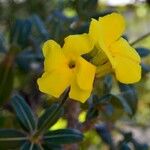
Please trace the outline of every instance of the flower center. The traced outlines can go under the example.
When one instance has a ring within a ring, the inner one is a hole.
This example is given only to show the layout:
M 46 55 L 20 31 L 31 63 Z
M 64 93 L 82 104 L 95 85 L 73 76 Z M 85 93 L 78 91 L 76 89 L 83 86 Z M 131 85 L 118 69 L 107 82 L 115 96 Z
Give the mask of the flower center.
M 75 68 L 76 64 L 75 65 L 75 61 L 71 60 L 68 65 L 70 69 L 71 69 Z

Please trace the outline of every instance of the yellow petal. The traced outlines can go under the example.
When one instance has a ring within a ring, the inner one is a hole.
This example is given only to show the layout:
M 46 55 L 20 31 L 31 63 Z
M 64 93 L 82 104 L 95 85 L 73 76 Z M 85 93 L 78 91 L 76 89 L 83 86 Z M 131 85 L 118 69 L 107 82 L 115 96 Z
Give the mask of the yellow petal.
M 109 46 L 108 48 L 102 40 L 100 41 L 99 39 L 98 44 L 97 48 L 100 50 L 98 51 L 103 51 L 105 56 L 105 61 L 107 57 L 108 59 L 112 65 L 113 67 L 114 65 L 114 59 L 112 54 L 109 48 Z M 101 58 L 98 57 L 100 57 L 102 57 L 98 54 L 96 57 L 98 58 L 95 59 L 98 59 L 99 58 L 100 61 Z M 101 55 L 101 52 L 100 53 Z
M 89 98 L 91 94 L 91 90 L 84 90 L 80 89 L 80 88 L 77 84 L 75 80 L 73 80 L 71 84 L 71 88 L 69 93 L 69 97 L 72 99 L 79 101 L 83 103 Z
M 43 54 L 45 58 L 44 65 L 44 70 L 46 71 L 50 71 L 54 70 L 58 68 L 60 68 L 60 66 L 66 64 L 67 62 L 67 61 L 61 49 L 60 45 L 56 43 L 56 42 L 52 40 L 49 40 L 45 42 L 43 46 Z
M 134 48 L 129 45 L 129 44 L 125 39 L 121 38 L 120 39 L 111 45 L 110 48 L 111 53 L 115 56 L 117 55 L 118 56 L 125 57 L 132 60 L 137 62 L 139 63 L 141 62 L 141 58 L 140 57 Z
M 90 24 L 89 31 L 89 35 L 94 42 L 95 43 L 98 41 L 101 35 L 101 33 L 100 26 L 98 21 L 94 19 L 92 19 Z
M 94 45 L 88 34 L 85 33 L 80 35 L 79 34 L 77 35 L 71 35 L 65 38 L 65 42 L 63 48 L 63 52 L 66 54 L 70 54 L 70 53 L 74 55 L 81 55 L 87 53 L 91 51 Z
M 116 77 L 120 82 L 128 84 L 138 82 L 140 80 L 141 76 L 141 68 L 140 64 L 134 61 L 133 61 L 130 59 L 123 57 L 117 57 L 114 59 L 115 63 L 115 71 Z
M 77 83 L 81 89 L 86 90 L 91 90 L 93 86 L 94 76 L 95 78 L 96 67 L 90 63 L 86 61 L 86 60 L 81 57 L 78 59 L 78 67 L 76 72 L 77 74 L 76 73 L 77 77 Z
M 42 90 L 42 92 L 53 96 L 58 98 L 65 90 L 70 84 L 72 79 L 71 80 L 72 76 L 72 72 L 69 69 L 64 67 L 65 66 L 61 66 L 59 70 L 56 70 L 49 73 L 50 72 L 46 72 L 41 76 L 43 77 L 39 78 L 37 82 L 38 82 L 39 88 L 41 92 Z
M 99 37 L 100 36 L 102 38 L 99 38 L 101 44 L 101 41 L 104 42 L 106 46 L 108 46 L 113 42 L 117 40 L 123 33 L 125 28 L 125 23 L 124 19 L 122 15 L 116 13 L 112 13 L 112 14 L 107 15 L 103 17 L 100 17 L 99 20 L 99 29 L 98 34 L 100 33 Z

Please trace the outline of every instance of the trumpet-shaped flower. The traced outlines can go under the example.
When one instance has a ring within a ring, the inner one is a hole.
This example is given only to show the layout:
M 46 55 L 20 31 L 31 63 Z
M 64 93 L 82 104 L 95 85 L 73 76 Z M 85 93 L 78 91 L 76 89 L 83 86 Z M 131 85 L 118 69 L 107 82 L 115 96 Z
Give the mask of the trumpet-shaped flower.
M 93 48 L 93 44 L 91 40 L 90 39 L 88 34 L 82 34 L 80 35 L 71 35 L 66 38 L 63 47 L 62 47 L 54 41 L 52 40 L 48 40 L 48 41 L 44 43 L 43 50 L 43 54 L 45 58 L 44 67 L 44 71 L 45 71 L 41 78 L 38 79 L 38 83 L 40 91 L 41 91 L 48 94 L 58 98 L 65 90 L 68 87 L 70 87 L 69 97 L 73 99 L 81 102 L 85 102 L 90 95 L 92 90 L 94 78 L 96 70 L 96 67 L 81 57 L 81 55 L 89 52 Z
M 95 44 L 95 46 L 98 50 L 98 52 L 96 56 L 93 60 L 94 64 L 98 65 L 100 64 L 104 64 L 106 68 L 101 70 L 107 70 L 108 72 L 107 67 L 109 70 L 111 65 L 111 67 L 113 72 L 115 72 L 116 77 L 120 82 L 125 83 L 133 83 L 139 81 L 141 77 L 141 68 L 140 63 L 141 61 L 139 56 L 135 49 L 131 47 L 127 41 L 123 38 L 121 37 L 124 31 L 125 27 L 125 23 L 124 19 L 121 15 L 116 13 L 112 13 L 103 17 L 100 17 L 99 20 L 92 19 L 90 26 L 89 32 L 89 36 L 91 37 Z M 97 74 L 99 74 L 101 69 L 100 67 L 97 67 Z

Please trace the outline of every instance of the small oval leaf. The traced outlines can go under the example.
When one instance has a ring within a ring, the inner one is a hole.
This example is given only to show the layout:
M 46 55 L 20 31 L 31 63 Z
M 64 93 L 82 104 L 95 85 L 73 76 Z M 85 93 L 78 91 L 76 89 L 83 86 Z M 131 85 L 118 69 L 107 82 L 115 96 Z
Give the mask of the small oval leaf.
M 21 150 L 26 150 L 30 149 L 31 143 L 32 142 L 26 141 L 25 143 L 24 141 L 24 145 L 23 143 L 20 149 Z
M 33 24 L 36 28 L 39 33 L 40 33 L 44 40 L 46 40 L 50 37 L 48 32 L 43 22 L 39 16 L 37 15 L 33 15 L 31 18 L 31 20 Z
M 37 144 L 31 143 L 30 141 L 26 141 L 22 146 L 20 150 L 44 150 L 41 148 L 42 147 Z
M 66 144 L 79 142 L 83 140 L 83 136 L 82 133 L 77 130 L 73 129 L 58 129 L 60 130 L 50 131 L 45 134 L 44 133 L 43 141 L 44 139 L 44 143 L 55 144 Z
M 104 124 L 96 125 L 96 131 L 103 141 L 105 143 L 111 146 L 113 145 L 113 141 L 111 133 L 106 123 L 102 123 Z
M 148 65 L 143 63 L 141 64 L 142 70 L 142 74 L 145 74 L 150 72 L 150 65 Z
M 137 49 L 136 47 L 136 50 L 141 57 L 145 57 L 149 55 L 150 53 L 150 49 L 142 47 L 138 47 Z
M 25 134 L 17 130 L 9 129 L 0 129 L 0 149 L 8 149 L 17 148 L 21 146 L 23 142 L 27 140 L 27 138 Z
M 58 119 L 62 116 L 63 112 L 63 108 L 60 108 L 58 111 L 59 104 L 52 104 L 49 108 L 45 110 L 45 113 L 39 118 L 38 125 L 38 129 L 40 130 L 44 130 L 42 129 L 46 130 L 48 129 L 57 122 Z
M 119 83 L 119 87 L 121 92 L 121 96 L 125 99 L 125 101 L 128 105 L 130 108 L 132 112 L 132 115 L 134 115 L 137 109 L 137 107 L 138 99 L 136 90 L 133 85 L 129 84 L 131 85 L 122 84 L 124 83 Z
M 17 95 L 13 97 L 11 101 L 12 105 L 13 108 L 17 116 L 17 117 L 21 124 L 24 128 L 26 130 L 32 132 L 36 127 L 36 122 L 35 117 L 32 111 L 28 105 L 22 97 L 18 95 Z

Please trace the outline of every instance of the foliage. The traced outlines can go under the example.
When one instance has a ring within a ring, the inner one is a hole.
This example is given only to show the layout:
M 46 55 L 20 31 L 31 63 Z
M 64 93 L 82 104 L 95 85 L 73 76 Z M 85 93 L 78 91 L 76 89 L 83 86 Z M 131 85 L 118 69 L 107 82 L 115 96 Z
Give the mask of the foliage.
M 52 131 L 48 131 L 48 129 L 47 129 L 45 124 L 49 123 L 48 124 L 48 128 L 50 128 L 57 120 L 61 115 L 63 111 L 57 111 L 58 109 L 58 105 L 53 104 L 50 108 L 46 109 L 44 114 L 39 118 L 35 117 L 31 109 L 28 105 L 23 98 L 18 95 L 16 95 L 11 99 L 12 106 L 16 114 L 18 120 L 24 132 L 22 131 L 17 130 L 13 129 L 1 129 L 0 132 L 0 148 L 5 149 L 13 148 L 28 149 L 43 149 L 43 147 L 50 147 L 50 149 L 56 148 L 55 147 L 55 145 L 66 144 L 82 141 L 83 137 L 82 133 L 74 129 L 61 129 Z M 47 116 L 47 113 L 52 115 Z M 45 126 L 43 129 L 44 124 Z M 9 142 L 9 144 L 6 143 Z
M 97 86 L 89 99 L 83 104 L 67 99 L 68 95 L 68 91 L 62 94 L 59 101 L 52 97 L 48 97 L 39 91 L 37 85 L 37 80 L 43 71 L 43 61 L 44 59 L 41 48 L 44 42 L 49 39 L 57 40 L 62 46 L 64 42 L 63 40 L 67 35 L 88 32 L 89 24 L 91 18 L 97 19 L 100 17 L 115 11 L 114 8 L 103 8 L 103 6 L 99 6 L 98 0 L 73 0 L 69 1 L 63 0 L 53 0 L 49 1 L 45 0 L 41 1 L 27 0 L 23 1 L 15 0 L 7 0 L 4 2 L 0 2 L 0 10 L 1 14 L 0 19 L 0 101 L 0 149 L 4 150 L 15 149 L 27 150 L 28 149 L 33 150 L 48 149 L 52 150 L 71 149 L 88 148 L 88 143 L 92 144 L 92 137 L 87 143 L 86 133 L 95 131 L 92 136 L 98 137 L 98 144 L 106 144 L 109 149 L 114 150 L 119 149 L 117 150 L 131 149 L 131 145 L 136 150 L 142 149 L 144 150 L 148 150 L 148 143 L 141 143 L 129 132 L 125 131 L 117 126 L 117 121 L 132 120 L 137 112 L 139 100 L 139 92 L 137 88 L 140 83 L 134 84 L 124 84 L 117 81 L 111 73 L 95 81 Z M 136 41 L 130 44 L 132 44 L 142 59 L 146 59 L 150 54 L 149 48 L 140 45 L 136 45 Z M 67 127 L 63 129 L 52 130 L 52 126 L 55 125 L 60 118 L 66 119 Z M 142 61 L 142 83 L 143 81 L 150 71 L 150 66 L 144 61 Z M 85 120 L 81 123 L 78 119 L 79 115 L 82 111 L 86 112 Z M 123 138 L 116 142 L 113 132 L 116 132 L 123 137 Z M 125 34 L 126 39 L 130 38 Z M 118 92 L 112 92 L 116 90 Z

